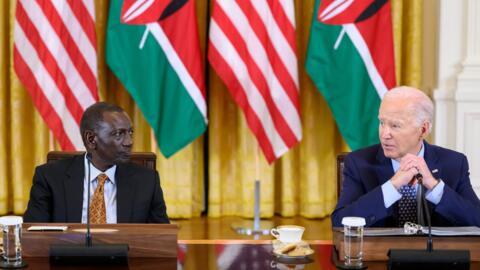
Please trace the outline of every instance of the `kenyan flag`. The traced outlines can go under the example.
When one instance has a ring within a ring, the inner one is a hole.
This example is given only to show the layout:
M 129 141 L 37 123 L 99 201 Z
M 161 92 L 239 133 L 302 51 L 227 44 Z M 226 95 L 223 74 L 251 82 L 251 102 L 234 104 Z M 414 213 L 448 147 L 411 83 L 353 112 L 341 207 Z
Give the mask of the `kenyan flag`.
M 328 103 L 342 135 L 352 150 L 364 147 L 378 142 L 378 110 L 381 99 L 385 93 L 396 85 L 390 1 L 386 0 L 368 0 L 360 1 L 338 0 L 317 0 L 315 6 L 315 13 L 313 17 L 307 55 L 306 68 L 308 73 Z
M 111 4 L 109 14 L 106 45 L 106 53 L 107 63 L 129 92 L 143 113 L 147 121 L 152 127 L 161 151 L 167 158 L 188 144 L 203 133 L 206 129 L 207 119 L 206 97 L 203 71 L 198 36 L 194 0 L 167 0 L 163 1 L 129 0 L 122 1 L 114 0 Z

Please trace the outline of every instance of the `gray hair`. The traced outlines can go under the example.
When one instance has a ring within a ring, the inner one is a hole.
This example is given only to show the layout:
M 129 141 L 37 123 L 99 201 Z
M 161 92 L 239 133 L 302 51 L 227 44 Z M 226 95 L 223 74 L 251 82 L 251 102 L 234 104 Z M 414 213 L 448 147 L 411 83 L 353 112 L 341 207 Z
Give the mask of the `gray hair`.
M 425 93 L 418 89 L 412 87 L 404 86 L 399 86 L 387 91 L 382 100 L 389 99 L 407 99 L 411 101 L 410 104 L 415 117 L 418 124 L 421 125 L 426 121 L 426 122 L 430 123 L 430 131 L 431 131 L 433 124 L 434 110 L 434 106 L 432 101 Z

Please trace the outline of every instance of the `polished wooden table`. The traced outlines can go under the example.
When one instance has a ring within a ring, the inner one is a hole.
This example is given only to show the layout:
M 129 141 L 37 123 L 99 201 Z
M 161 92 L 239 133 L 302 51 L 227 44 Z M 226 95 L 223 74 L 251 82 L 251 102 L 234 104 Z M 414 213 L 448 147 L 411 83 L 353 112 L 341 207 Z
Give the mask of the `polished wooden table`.
M 390 249 L 426 249 L 427 236 L 423 235 L 419 236 L 413 235 L 408 236 L 364 236 L 364 241 L 363 248 L 365 261 L 384 261 L 388 260 L 387 251 Z M 439 237 L 433 236 L 433 248 L 450 250 L 452 249 L 469 250 L 471 261 L 480 262 L 480 237 L 476 236 L 443 236 Z M 338 251 L 340 259 L 344 256 L 344 237 L 342 228 L 333 228 L 333 243 Z M 376 230 L 376 228 L 368 228 L 371 230 Z M 377 229 L 381 230 L 385 228 L 378 228 Z
M 343 239 L 340 231 L 334 231 L 334 241 L 326 240 L 307 240 L 315 253 L 307 258 L 297 260 L 279 259 L 272 254 L 271 240 L 263 239 L 256 240 L 250 239 L 224 240 L 177 240 L 177 225 L 121 224 L 117 225 L 95 225 L 93 229 L 110 229 L 108 230 L 98 230 L 93 234 L 94 243 L 117 243 L 121 242 L 130 244 L 129 262 L 128 266 L 120 267 L 106 267 L 112 269 L 246 269 L 336 269 L 335 264 L 342 263 L 334 246 L 340 247 Z M 49 264 L 48 251 L 49 245 L 53 243 L 84 243 L 84 234 L 77 229 L 82 229 L 85 225 L 77 224 L 68 224 L 70 230 L 66 232 L 28 232 L 24 230 L 30 225 L 24 224 L 22 247 L 24 259 L 29 265 L 28 269 L 104 269 L 106 266 L 93 266 L 89 265 L 81 267 L 63 266 L 54 266 Z M 386 253 L 390 244 L 412 247 L 412 239 L 390 238 L 377 237 L 365 240 L 364 255 L 369 269 L 387 269 Z M 463 238 L 450 239 L 449 245 L 453 248 L 466 245 L 477 246 L 477 239 Z M 472 262 L 472 269 L 479 269 L 480 263 Z M 420 241 L 414 245 L 420 245 Z
M 265 269 L 336 269 L 332 261 L 332 245 L 328 243 L 312 243 L 311 246 L 315 251 L 313 255 L 306 259 L 294 260 L 277 259 L 272 253 L 272 245 L 267 241 L 262 241 L 253 240 L 249 241 L 222 241 L 220 242 L 210 241 L 195 243 L 179 243 L 177 251 L 178 258 L 129 258 L 129 265 L 116 267 L 110 266 L 109 269 L 198 269 Z M 24 257 L 24 259 L 29 265 L 27 269 L 104 269 L 106 266 L 54 266 L 50 265 L 47 257 Z M 379 269 L 386 269 L 383 262 Z
M 129 257 L 140 258 L 151 257 L 164 258 L 177 258 L 177 244 L 178 226 L 174 224 L 96 224 L 91 226 L 92 243 L 128 243 L 129 247 Z M 22 225 L 22 252 L 24 257 L 48 257 L 50 244 L 79 244 L 81 245 L 85 243 L 85 224 L 38 224 L 40 223 L 30 224 L 27 223 Z M 64 231 L 28 231 L 33 226 L 65 226 L 68 228 Z
M 129 265 L 122 267 L 107 267 L 107 269 L 140 269 L 144 270 L 155 269 L 181 269 L 190 270 L 221 269 L 247 269 L 251 270 L 258 269 L 314 269 L 331 270 L 336 269 L 334 259 L 336 255 L 332 244 L 327 241 L 310 241 L 311 248 L 316 252 L 307 259 L 297 260 L 297 261 L 277 259 L 272 253 L 272 247 L 269 241 L 261 240 L 227 240 L 217 241 L 213 240 L 197 241 L 179 241 L 177 248 L 178 258 L 129 258 Z M 51 266 L 47 257 L 25 257 L 24 259 L 29 265 L 28 269 L 105 269 L 105 266 L 85 266 L 81 267 L 63 266 Z M 367 261 L 365 263 L 369 269 L 387 269 L 387 261 Z M 479 269 L 480 265 L 478 262 L 472 262 L 471 269 Z

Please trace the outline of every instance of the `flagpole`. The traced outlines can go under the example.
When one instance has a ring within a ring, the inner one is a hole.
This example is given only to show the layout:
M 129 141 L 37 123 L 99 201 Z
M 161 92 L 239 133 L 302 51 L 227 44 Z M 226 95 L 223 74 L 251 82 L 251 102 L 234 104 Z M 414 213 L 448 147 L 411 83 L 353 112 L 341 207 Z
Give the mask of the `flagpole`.
M 53 133 L 51 129 L 49 129 L 49 151 L 54 151 L 55 149 L 55 139 Z
M 261 192 L 260 169 L 260 157 L 261 153 L 257 142 L 256 141 L 254 150 L 255 156 L 255 170 L 254 193 L 254 217 L 253 222 L 250 220 L 245 220 L 238 222 L 236 222 L 231 225 L 234 230 L 239 234 L 246 235 L 254 235 L 256 240 L 258 235 L 270 235 L 270 230 L 273 226 L 273 222 L 268 220 L 261 221 L 260 216 L 260 196 Z
M 256 147 L 255 156 L 255 172 L 256 178 L 255 176 L 254 191 L 254 220 L 253 227 L 254 231 L 258 231 L 260 228 L 260 175 L 259 154 L 260 149 L 259 151 L 258 143 L 255 143 L 255 149 Z
M 150 145 L 151 143 L 150 148 L 151 152 L 155 153 L 156 155 L 157 145 L 157 144 L 155 136 L 153 129 L 154 128 L 150 128 Z

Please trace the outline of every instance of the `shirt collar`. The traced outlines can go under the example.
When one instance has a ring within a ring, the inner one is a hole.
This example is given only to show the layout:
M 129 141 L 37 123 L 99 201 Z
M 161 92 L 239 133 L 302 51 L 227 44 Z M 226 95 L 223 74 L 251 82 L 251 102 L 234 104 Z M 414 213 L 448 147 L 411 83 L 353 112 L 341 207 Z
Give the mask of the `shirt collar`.
M 103 172 L 95 167 L 93 164 L 93 163 L 90 162 L 90 181 L 95 181 L 99 174 L 103 173 L 107 175 L 109 180 L 114 184 L 115 184 L 115 174 L 117 166 L 115 165 Z M 85 153 L 84 160 L 84 168 L 86 168 L 87 168 L 88 164 L 88 162 L 86 158 L 86 154 Z M 85 172 L 85 179 L 87 176 L 88 170 L 86 169 Z
M 397 171 L 400 166 L 400 162 L 394 159 L 391 159 L 391 161 L 394 172 L 398 172 Z M 421 148 L 417 155 L 418 157 L 422 157 L 423 159 L 424 155 L 425 149 L 423 141 L 421 147 Z

